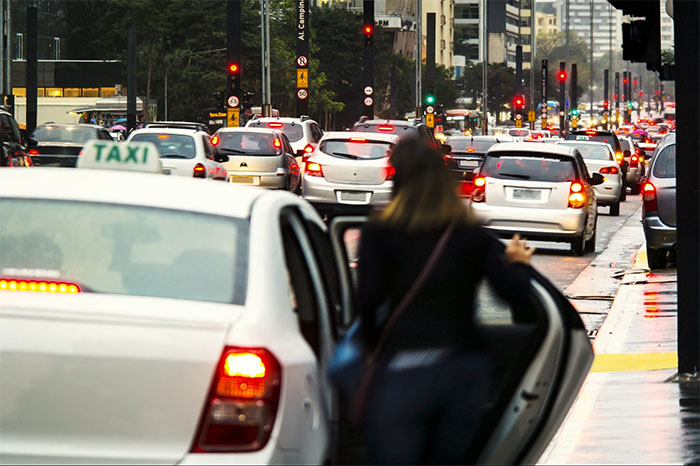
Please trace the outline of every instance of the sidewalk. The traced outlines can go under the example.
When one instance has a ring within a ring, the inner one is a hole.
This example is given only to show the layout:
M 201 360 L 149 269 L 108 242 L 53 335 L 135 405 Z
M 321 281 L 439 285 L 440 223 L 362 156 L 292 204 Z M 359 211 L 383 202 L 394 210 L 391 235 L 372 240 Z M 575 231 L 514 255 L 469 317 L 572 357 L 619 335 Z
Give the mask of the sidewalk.
M 645 247 L 643 243 L 632 269 L 626 272 L 609 312 L 593 343 L 596 355 L 593 366 L 570 412 L 538 464 L 684 464 L 700 462 L 700 414 L 698 410 L 698 383 L 679 383 L 671 381 L 676 373 L 677 361 L 677 308 L 676 269 L 648 273 Z

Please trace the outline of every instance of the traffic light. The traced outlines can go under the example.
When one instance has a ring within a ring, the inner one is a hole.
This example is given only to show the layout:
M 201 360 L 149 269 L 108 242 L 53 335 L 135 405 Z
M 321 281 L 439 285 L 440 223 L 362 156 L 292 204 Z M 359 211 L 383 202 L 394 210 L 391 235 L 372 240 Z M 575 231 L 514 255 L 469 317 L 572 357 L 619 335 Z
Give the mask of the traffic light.
M 367 46 L 372 46 L 373 30 L 374 28 L 372 24 L 365 24 L 363 27 L 363 31 L 365 38 L 365 45 Z
M 565 82 L 567 78 L 567 74 L 566 71 L 562 70 L 560 70 L 557 75 L 557 78 L 560 83 L 561 83 Z
M 233 96 L 240 97 L 241 81 L 241 68 L 239 63 L 235 62 L 230 62 L 227 66 L 227 72 L 228 76 L 227 83 L 227 98 Z
M 520 96 L 516 96 L 513 100 L 513 105 L 515 109 L 516 113 L 522 111 L 525 105 L 525 100 L 524 98 L 521 94 Z
M 604 110 L 608 110 L 609 108 L 609 103 L 607 100 L 603 102 L 603 106 Z
M 625 78 L 624 77 L 623 82 L 625 85 L 628 84 L 628 80 L 629 79 Z
M 425 99 L 425 103 L 428 105 L 433 105 L 435 102 L 435 97 L 433 93 L 431 92 L 430 92 L 426 95 Z
M 577 108 L 573 108 L 571 111 L 572 118 L 573 117 L 578 117 L 579 113 L 578 109 Z

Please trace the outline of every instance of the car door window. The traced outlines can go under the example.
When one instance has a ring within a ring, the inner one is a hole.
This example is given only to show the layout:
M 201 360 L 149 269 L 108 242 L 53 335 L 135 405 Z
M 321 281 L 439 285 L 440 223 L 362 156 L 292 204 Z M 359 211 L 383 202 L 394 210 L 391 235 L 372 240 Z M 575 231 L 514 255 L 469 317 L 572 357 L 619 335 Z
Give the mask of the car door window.
M 207 137 L 202 136 L 202 141 L 206 158 L 212 160 L 214 160 L 214 156 L 213 151 Z
M 340 281 L 338 273 L 338 269 L 331 245 L 325 232 L 316 224 L 306 219 L 305 226 L 313 247 L 313 251 L 319 265 L 323 281 L 323 286 L 329 307 L 330 312 L 331 328 L 335 340 L 338 322 L 342 321 L 342 297 Z

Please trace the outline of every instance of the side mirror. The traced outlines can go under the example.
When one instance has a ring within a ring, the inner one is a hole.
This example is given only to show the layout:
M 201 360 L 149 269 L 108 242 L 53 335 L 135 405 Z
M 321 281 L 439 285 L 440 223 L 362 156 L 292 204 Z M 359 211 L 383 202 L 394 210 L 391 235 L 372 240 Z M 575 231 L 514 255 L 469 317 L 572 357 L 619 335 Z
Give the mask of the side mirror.
M 215 154 L 214 159 L 215 161 L 220 163 L 224 163 L 229 161 L 229 156 L 224 154 Z
M 625 158 L 629 158 L 631 155 L 631 151 L 629 150 L 624 150 L 623 154 Z
M 444 154 L 449 154 L 452 152 L 452 148 L 451 145 L 447 144 L 440 144 L 440 151 Z
M 28 147 L 35 147 L 38 145 L 38 141 L 34 138 L 33 137 L 29 137 L 26 139 Z
M 305 153 L 306 152 L 302 149 L 298 149 L 300 150 L 297 150 L 295 156 L 298 157 L 304 157 Z
M 599 185 L 603 183 L 604 181 L 604 177 L 599 173 L 595 173 L 591 176 L 590 180 L 590 184 L 593 185 Z

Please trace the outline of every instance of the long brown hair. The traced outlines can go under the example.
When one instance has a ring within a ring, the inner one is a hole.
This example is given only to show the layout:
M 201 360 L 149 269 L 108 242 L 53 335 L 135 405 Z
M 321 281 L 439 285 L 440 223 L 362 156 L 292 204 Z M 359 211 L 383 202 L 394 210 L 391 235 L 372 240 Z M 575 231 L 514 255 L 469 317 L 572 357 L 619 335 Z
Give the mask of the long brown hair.
M 452 222 L 465 223 L 469 221 L 467 209 L 457 192 L 457 183 L 445 165 L 442 155 L 434 148 L 419 140 L 411 139 L 399 142 L 392 151 L 389 161 L 395 170 L 392 202 L 383 210 L 374 214 L 373 220 L 385 226 L 412 231 L 422 231 L 439 229 Z

